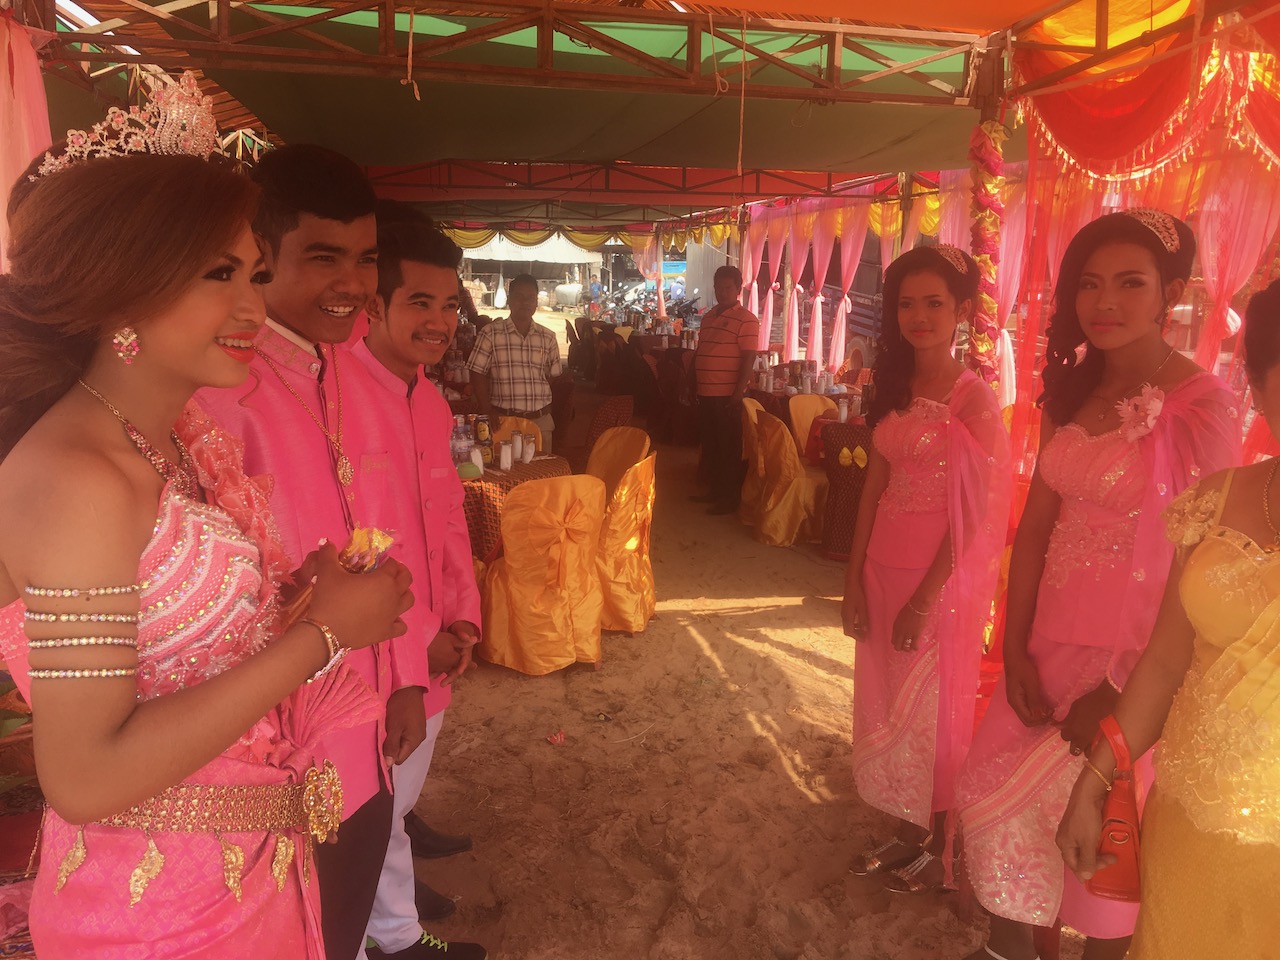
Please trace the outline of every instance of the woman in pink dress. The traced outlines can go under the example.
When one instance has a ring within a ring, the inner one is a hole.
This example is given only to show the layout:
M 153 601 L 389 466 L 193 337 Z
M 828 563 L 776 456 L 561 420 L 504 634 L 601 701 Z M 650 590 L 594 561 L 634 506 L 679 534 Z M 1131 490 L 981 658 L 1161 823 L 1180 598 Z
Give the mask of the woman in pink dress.
M 1188 483 L 1239 461 L 1241 440 L 1235 397 L 1225 384 L 1173 350 L 1163 339 L 1163 324 L 1185 290 L 1196 247 L 1187 225 L 1160 211 L 1132 210 L 1105 216 L 1081 229 L 1068 247 L 1059 272 L 1044 374 L 1042 449 L 1013 550 L 1007 606 L 1003 683 L 976 736 L 956 793 L 967 868 L 977 899 L 992 917 L 988 941 L 973 958 L 1035 959 L 1034 928 L 1061 921 L 1087 936 L 1086 960 L 1124 957 L 1134 926 L 1138 905 L 1097 898 L 1066 872 L 1054 835 L 1100 719 L 1110 713 L 1150 633 L 1169 569 L 1172 548 L 1163 535 L 1160 512 Z
M 874 370 L 875 395 L 868 414 L 874 440 L 853 543 L 842 612 L 845 633 L 859 641 L 855 656 L 853 771 L 862 800 L 898 819 L 894 835 L 856 858 L 852 870 L 859 875 L 885 873 L 889 888 L 907 893 L 936 888 L 949 874 L 947 812 L 951 810 L 955 779 L 972 737 L 983 635 L 990 616 L 1009 505 L 1009 441 L 993 390 L 952 356 L 957 326 L 971 319 L 979 284 L 976 263 L 953 246 L 914 249 L 895 260 L 886 273 L 880 354 Z
M 276 625 L 282 557 L 267 509 L 267 482 L 244 477 L 236 445 L 187 403 L 197 387 L 234 385 L 245 379 L 251 342 L 264 321 L 262 257 L 248 228 L 256 205 L 256 187 L 227 165 L 204 159 L 214 145 L 212 119 L 189 78 L 135 116 L 115 112 L 19 182 L 9 206 L 11 268 L 0 283 L 0 651 L 32 708 L 37 772 L 47 803 L 30 914 L 33 941 L 42 960 L 110 958 L 323 958 L 310 849 L 338 824 L 342 788 L 311 748 L 324 731 L 364 718 L 379 705 L 340 664 L 341 654 L 403 630 L 397 618 L 410 602 L 406 573 L 394 562 L 361 577 L 345 572 L 330 545 L 308 560 L 313 592 L 302 622 L 282 631 Z

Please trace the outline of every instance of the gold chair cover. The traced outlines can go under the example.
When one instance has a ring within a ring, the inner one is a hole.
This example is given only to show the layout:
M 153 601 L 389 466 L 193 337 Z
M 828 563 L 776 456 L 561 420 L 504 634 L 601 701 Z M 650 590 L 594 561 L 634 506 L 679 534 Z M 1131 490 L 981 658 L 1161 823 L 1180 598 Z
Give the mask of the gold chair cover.
M 484 636 L 476 651 L 481 658 L 531 675 L 543 675 L 578 662 L 599 662 L 601 655 L 600 633 L 603 595 L 596 565 L 604 512 L 604 483 L 596 477 L 579 475 L 530 481 L 510 492 L 503 509 L 502 526 L 505 554 L 488 566 L 483 594 Z
M 806 449 L 813 420 L 824 413 L 828 412 L 835 413 L 838 409 L 837 404 L 830 398 L 822 395 L 800 394 L 790 398 L 788 405 L 792 431 L 799 454 L 803 457 Z
M 501 441 L 510 439 L 512 434 L 517 431 L 526 434 L 533 434 L 536 439 L 538 453 L 544 453 L 542 433 L 537 423 L 526 418 L 510 416 L 502 416 L 500 426 L 492 431 L 492 438 L 495 444 Z
M 757 421 L 758 414 L 764 411 L 760 402 L 745 396 L 742 401 L 742 421 L 743 459 L 748 463 L 741 492 L 738 514 L 740 521 L 749 526 L 754 526 L 758 520 L 763 492 L 763 465 L 758 456 Z
M 602 629 L 625 631 L 633 634 L 643 631 L 656 610 L 656 595 L 650 552 L 650 533 L 656 488 L 656 452 L 625 471 L 606 509 L 597 564 L 603 591 Z
M 763 543 L 779 546 L 789 546 L 796 542 L 816 541 L 820 539 L 827 488 L 827 479 L 824 472 L 803 462 L 797 452 L 794 440 L 780 420 L 762 411 L 757 416 L 757 427 L 759 472 L 763 483 L 762 501 L 754 531 L 755 538 Z
M 625 472 L 645 458 L 650 448 L 649 434 L 640 428 L 624 426 L 608 428 L 599 438 L 590 453 L 585 473 L 600 478 L 605 484 L 606 504 L 610 501 Z

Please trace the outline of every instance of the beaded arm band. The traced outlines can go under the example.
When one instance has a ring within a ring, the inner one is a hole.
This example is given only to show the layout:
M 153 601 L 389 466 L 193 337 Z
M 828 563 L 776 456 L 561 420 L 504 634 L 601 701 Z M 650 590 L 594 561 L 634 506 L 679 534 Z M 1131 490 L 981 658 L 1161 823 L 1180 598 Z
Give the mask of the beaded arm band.
M 54 649 L 73 647 L 105 646 L 110 647 L 127 647 L 136 649 L 137 645 L 136 639 L 127 637 L 107 636 L 92 636 L 88 637 L 73 637 L 33 640 L 28 640 L 28 647 L 33 650 Z
M 140 587 L 137 583 L 132 585 L 84 588 L 47 588 L 32 586 L 27 586 L 24 592 L 30 596 L 49 598 L 70 599 L 82 597 L 95 598 L 101 596 L 112 596 L 133 594 L 139 592 Z
M 138 670 L 134 667 L 122 667 L 120 668 L 62 669 L 31 669 L 28 674 L 32 680 L 40 679 L 45 680 L 62 679 L 101 678 L 121 678 L 135 676 Z
M 87 622 L 104 623 L 135 624 L 139 623 L 139 615 L 135 613 L 44 613 L 27 610 L 24 614 L 24 619 L 30 622 L 53 623 L 83 623 Z

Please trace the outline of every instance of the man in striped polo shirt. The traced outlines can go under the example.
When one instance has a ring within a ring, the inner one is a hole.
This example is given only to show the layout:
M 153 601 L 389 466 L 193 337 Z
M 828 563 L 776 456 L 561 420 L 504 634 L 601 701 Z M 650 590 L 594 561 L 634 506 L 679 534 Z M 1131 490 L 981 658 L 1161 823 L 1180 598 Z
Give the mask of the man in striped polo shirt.
M 709 495 L 693 497 L 695 501 L 712 503 L 707 513 L 725 514 L 737 511 L 743 477 L 741 421 L 741 401 L 756 360 L 760 321 L 738 302 L 744 280 L 738 267 L 725 265 L 714 274 L 714 288 L 717 304 L 703 316 L 694 364 L 704 459 L 710 480 Z

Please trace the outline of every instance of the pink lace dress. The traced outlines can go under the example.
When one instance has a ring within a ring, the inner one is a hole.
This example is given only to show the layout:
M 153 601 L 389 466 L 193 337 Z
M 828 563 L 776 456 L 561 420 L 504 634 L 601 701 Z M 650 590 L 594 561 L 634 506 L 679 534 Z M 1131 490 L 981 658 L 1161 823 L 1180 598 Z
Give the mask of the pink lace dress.
M 156 958 L 218 960 L 242 957 L 323 960 L 318 887 L 313 881 L 306 832 L 168 832 L 94 823 L 81 828 L 68 823 L 50 809 L 44 817 L 40 862 L 30 909 L 32 938 L 41 960 Z M 149 700 L 187 689 L 234 666 L 271 642 L 277 609 L 276 582 L 285 571 L 266 508 L 268 483 L 243 476 L 237 445 L 191 406 L 176 428 L 189 448 L 210 503 L 195 503 L 167 484 L 160 499 L 154 533 L 139 561 L 138 700 Z M 379 706 L 363 684 L 341 669 L 315 684 L 301 689 L 259 721 L 219 757 L 183 781 L 189 785 L 276 785 L 299 783 L 316 759 L 311 751 L 320 734 L 376 712 Z M 21 599 L 0 610 L 0 651 L 24 695 L 30 694 Z
M 1136 437 L 1120 428 L 1094 437 L 1075 422 L 1058 429 L 1041 454 L 1038 470 L 1062 502 L 1048 546 L 1027 650 L 1054 713 L 1055 724 L 1026 728 L 1009 706 L 1003 680 L 976 735 L 956 792 L 968 871 L 979 902 L 996 916 L 1047 927 L 1059 919 L 1090 937 L 1112 939 L 1131 936 L 1139 906 L 1093 897 L 1066 869 L 1053 838 L 1083 761 L 1071 755 L 1058 726 L 1076 700 L 1109 679 L 1121 687 L 1150 636 L 1173 554 L 1159 523 L 1161 508 L 1199 476 L 1239 462 L 1240 428 L 1233 394 L 1219 379 L 1203 373 L 1172 387 L 1151 430 Z
M 958 381 L 948 404 L 917 397 L 905 411 L 889 413 L 876 427 L 872 441 L 890 466 L 889 482 L 878 503 L 862 576 L 868 606 L 869 636 L 856 646 L 853 740 L 853 779 L 864 802 L 917 825 L 929 826 L 932 813 L 951 809 L 955 777 L 971 739 L 983 632 L 989 617 L 1009 509 L 1009 443 L 993 392 L 968 371 Z M 923 579 L 948 533 L 952 533 L 953 571 L 936 602 L 913 651 L 899 652 L 890 644 L 894 621 Z

